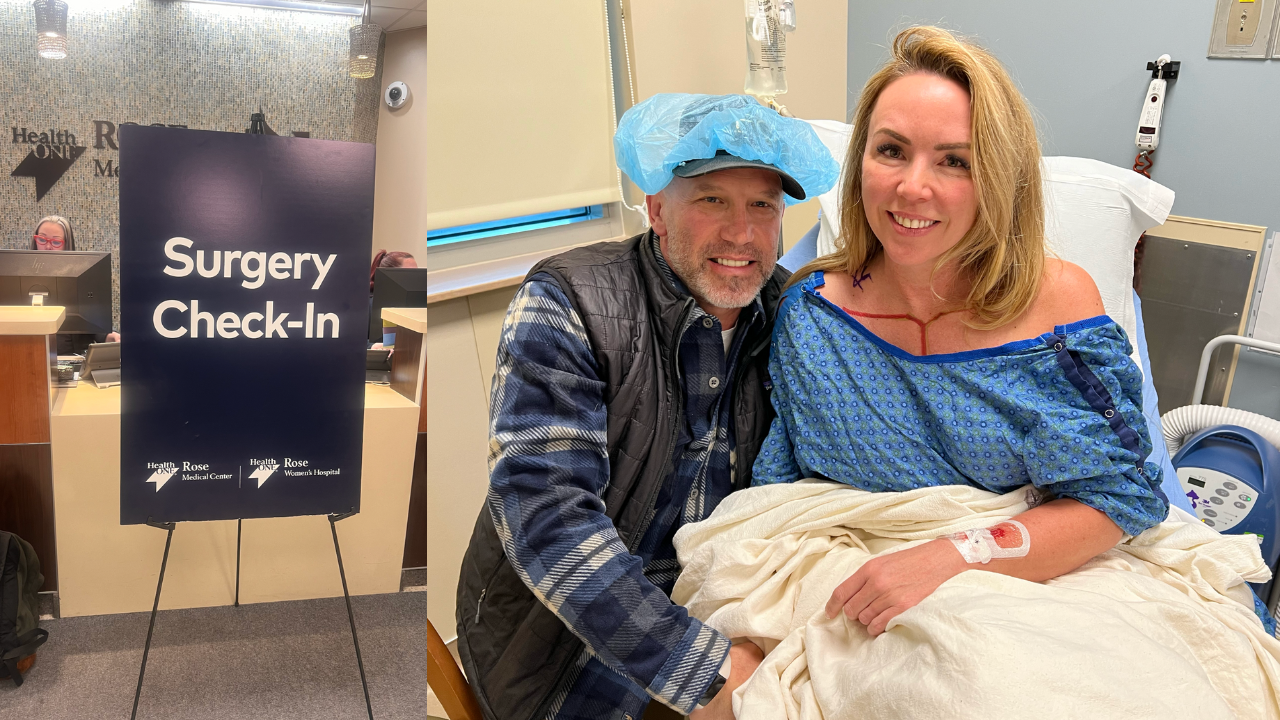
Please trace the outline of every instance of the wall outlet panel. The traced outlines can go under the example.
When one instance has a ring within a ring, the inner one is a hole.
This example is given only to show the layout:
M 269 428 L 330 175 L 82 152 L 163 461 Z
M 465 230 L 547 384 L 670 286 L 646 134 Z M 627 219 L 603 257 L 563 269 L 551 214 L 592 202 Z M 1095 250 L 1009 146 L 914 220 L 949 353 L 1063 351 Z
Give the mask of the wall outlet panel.
M 1276 10 L 1280 0 L 1217 0 L 1207 56 L 1211 58 L 1265 59 L 1272 50 L 1272 38 L 1275 32 Z

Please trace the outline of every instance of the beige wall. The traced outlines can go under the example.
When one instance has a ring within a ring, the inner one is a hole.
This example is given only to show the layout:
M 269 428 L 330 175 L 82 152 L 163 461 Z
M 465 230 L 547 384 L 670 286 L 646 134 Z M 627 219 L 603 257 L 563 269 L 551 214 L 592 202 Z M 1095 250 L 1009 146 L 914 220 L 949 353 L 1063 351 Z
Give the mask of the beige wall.
M 628 0 L 628 26 L 633 54 L 637 102 L 661 92 L 683 92 L 717 94 L 742 93 L 745 77 L 746 54 L 743 4 L 737 0 L 720 0 L 716 2 L 691 2 L 687 0 Z M 797 3 L 797 30 L 788 36 L 787 76 L 789 92 L 777 98 L 798 118 L 846 120 L 848 87 L 847 68 L 848 0 L 807 0 Z M 816 222 L 818 210 L 816 200 L 789 207 L 784 218 L 784 242 L 788 247 Z
M 384 53 L 383 87 L 379 95 L 380 114 L 377 137 L 373 245 L 370 256 L 379 249 L 408 251 L 423 260 L 426 256 L 426 105 L 427 27 L 388 33 Z M 406 82 L 410 90 L 410 98 L 402 107 L 392 110 L 382 99 L 381 92 L 394 81 Z
M 429 307 L 427 403 L 428 425 L 428 617 L 447 641 L 456 636 L 455 594 L 462 558 L 487 491 L 488 401 L 500 331 L 506 309 L 515 291 L 513 287 L 437 303 Z

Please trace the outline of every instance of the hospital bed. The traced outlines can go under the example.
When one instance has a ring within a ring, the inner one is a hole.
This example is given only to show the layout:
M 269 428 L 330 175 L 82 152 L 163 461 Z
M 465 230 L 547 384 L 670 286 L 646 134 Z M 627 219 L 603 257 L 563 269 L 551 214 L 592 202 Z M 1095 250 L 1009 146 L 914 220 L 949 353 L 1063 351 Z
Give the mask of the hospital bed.
M 1157 392 L 1151 378 L 1151 369 L 1141 312 L 1141 303 L 1135 291 L 1133 299 L 1137 317 L 1137 337 L 1131 339 L 1137 347 L 1141 360 L 1143 375 L 1143 410 L 1153 445 L 1150 461 L 1160 465 L 1163 471 L 1161 487 L 1171 503 L 1192 513 L 1191 505 L 1180 485 L 1165 442 L 1158 406 Z M 781 266 L 793 272 L 816 257 L 821 222 L 813 226 L 778 262 Z

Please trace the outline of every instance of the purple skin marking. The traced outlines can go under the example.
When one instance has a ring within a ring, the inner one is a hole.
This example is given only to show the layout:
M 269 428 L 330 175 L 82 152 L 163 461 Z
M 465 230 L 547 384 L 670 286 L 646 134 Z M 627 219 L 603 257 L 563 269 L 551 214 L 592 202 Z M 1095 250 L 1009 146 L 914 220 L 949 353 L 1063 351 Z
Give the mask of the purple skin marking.
M 852 281 L 854 287 L 858 289 L 864 289 L 861 282 L 872 279 L 870 273 L 865 273 L 859 278 L 855 278 L 851 277 Z

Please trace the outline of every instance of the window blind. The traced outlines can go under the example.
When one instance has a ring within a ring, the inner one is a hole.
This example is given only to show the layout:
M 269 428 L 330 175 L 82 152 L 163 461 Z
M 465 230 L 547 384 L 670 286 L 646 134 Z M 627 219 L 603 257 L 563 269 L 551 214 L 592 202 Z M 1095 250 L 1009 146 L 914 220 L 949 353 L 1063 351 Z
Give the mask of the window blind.
M 455 0 L 433 4 L 428 28 L 427 109 L 427 230 L 431 230 L 619 200 L 612 146 L 612 115 L 605 10 L 602 0 L 559 0 L 549 3 L 520 0 Z

